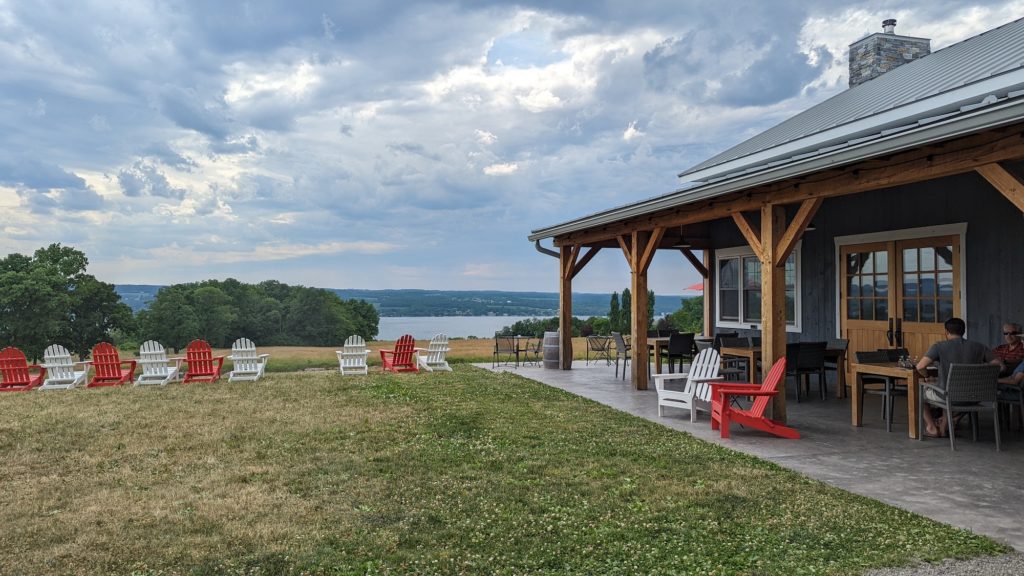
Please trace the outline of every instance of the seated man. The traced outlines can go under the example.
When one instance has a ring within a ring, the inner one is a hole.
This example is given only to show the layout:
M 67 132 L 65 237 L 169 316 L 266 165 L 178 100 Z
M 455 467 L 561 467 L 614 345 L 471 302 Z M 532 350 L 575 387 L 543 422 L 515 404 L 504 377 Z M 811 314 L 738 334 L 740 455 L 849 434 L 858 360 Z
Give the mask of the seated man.
M 1001 360 L 1003 367 L 1000 376 L 1009 376 L 1011 371 L 1022 362 L 1024 362 L 1024 342 L 1021 338 L 1022 332 L 1022 326 L 1018 323 L 1005 323 L 1002 328 L 1002 333 L 1004 337 L 1005 343 L 998 346 L 993 350 L 997 358 Z
M 916 369 L 922 376 L 927 376 L 927 367 L 934 362 L 939 362 L 939 385 L 944 388 L 950 364 L 970 364 L 987 363 L 1000 364 L 999 360 L 989 348 L 982 344 L 965 340 L 966 324 L 961 318 L 950 318 L 944 324 L 946 339 L 932 345 L 918 363 Z M 926 436 L 939 437 L 945 427 L 945 418 L 952 416 L 944 413 L 936 422 L 930 410 L 926 409 L 922 413 L 926 424 Z M 925 394 L 928 399 L 937 400 L 933 391 L 926 389 Z

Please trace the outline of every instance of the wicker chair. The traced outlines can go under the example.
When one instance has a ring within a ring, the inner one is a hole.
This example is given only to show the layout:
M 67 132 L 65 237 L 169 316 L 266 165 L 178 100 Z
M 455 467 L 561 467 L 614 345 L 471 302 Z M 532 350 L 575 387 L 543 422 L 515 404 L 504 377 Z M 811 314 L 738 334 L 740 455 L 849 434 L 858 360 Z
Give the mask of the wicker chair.
M 977 413 L 990 410 L 993 414 L 996 446 L 997 451 L 1001 450 L 1000 443 L 1000 423 L 997 394 L 999 366 L 992 364 L 950 364 L 945 388 L 933 383 L 921 383 L 920 400 L 923 408 L 928 405 L 945 409 L 951 450 L 955 450 L 955 440 L 953 411 L 969 413 L 971 417 L 972 439 L 977 442 L 978 426 Z M 923 411 L 919 411 L 919 429 L 924 430 Z M 920 434 L 919 439 L 923 440 L 924 434 Z

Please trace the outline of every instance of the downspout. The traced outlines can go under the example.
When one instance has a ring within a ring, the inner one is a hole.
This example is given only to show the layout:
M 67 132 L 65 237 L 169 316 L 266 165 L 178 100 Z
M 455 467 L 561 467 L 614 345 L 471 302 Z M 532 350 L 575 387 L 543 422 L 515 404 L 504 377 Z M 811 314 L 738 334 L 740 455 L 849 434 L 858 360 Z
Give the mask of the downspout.
M 560 254 L 553 250 L 543 247 L 540 243 L 539 239 L 535 241 L 535 247 L 538 252 L 551 256 L 557 259 L 560 258 Z

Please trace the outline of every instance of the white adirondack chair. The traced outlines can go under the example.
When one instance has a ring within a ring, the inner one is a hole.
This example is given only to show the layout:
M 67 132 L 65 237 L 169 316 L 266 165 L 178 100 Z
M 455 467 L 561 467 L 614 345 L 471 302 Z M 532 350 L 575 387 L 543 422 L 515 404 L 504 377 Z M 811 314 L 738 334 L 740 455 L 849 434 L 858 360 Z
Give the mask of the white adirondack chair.
M 181 357 L 168 358 L 165 349 L 158 341 L 148 340 L 141 345 L 138 361 L 142 371 L 134 382 L 134 386 L 147 385 L 165 385 L 173 381 L 181 380 Z
M 38 390 L 68 390 L 85 383 L 86 378 L 89 368 L 89 362 L 85 361 L 75 362 L 67 348 L 57 344 L 53 344 L 45 349 L 43 366 L 47 371 L 46 378 Z M 80 369 L 75 368 L 82 365 Z
M 227 357 L 233 361 L 233 369 L 229 374 L 229 382 L 240 381 L 256 381 L 263 376 L 269 354 L 258 354 L 254 343 L 247 338 L 240 338 L 232 344 L 232 354 Z
M 653 376 L 658 396 L 658 405 L 659 417 L 663 416 L 663 407 L 672 407 L 689 409 L 691 422 L 696 422 L 696 413 L 698 409 L 711 413 L 711 388 L 708 382 L 724 380 L 718 374 L 720 366 L 720 358 L 718 352 L 711 347 L 700 352 L 691 365 L 689 373 L 663 374 L 657 374 Z M 685 380 L 685 384 L 681 390 L 666 389 L 666 383 L 678 380 Z
M 432 339 L 426 349 L 420 348 L 416 348 L 417 360 L 418 364 L 424 369 L 429 372 L 437 370 L 444 371 L 453 371 L 446 360 L 446 356 L 449 351 L 448 340 L 448 336 L 444 334 L 437 334 Z
M 339 362 L 340 371 L 342 375 L 351 374 L 368 374 L 367 359 L 369 351 L 363 338 L 358 335 L 352 335 L 345 342 L 342 350 L 336 351 Z

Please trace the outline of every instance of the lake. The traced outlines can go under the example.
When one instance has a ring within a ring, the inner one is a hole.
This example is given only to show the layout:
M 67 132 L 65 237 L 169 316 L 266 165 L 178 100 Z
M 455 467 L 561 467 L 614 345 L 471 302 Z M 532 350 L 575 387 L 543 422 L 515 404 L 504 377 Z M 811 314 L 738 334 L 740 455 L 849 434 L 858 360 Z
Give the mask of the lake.
M 462 337 L 475 336 L 483 338 L 493 338 L 496 332 L 519 321 L 532 318 L 517 316 L 446 316 L 442 317 L 380 317 L 377 340 L 396 340 L 404 334 L 410 334 L 418 340 L 428 340 L 438 333 L 443 333 L 451 337 Z

